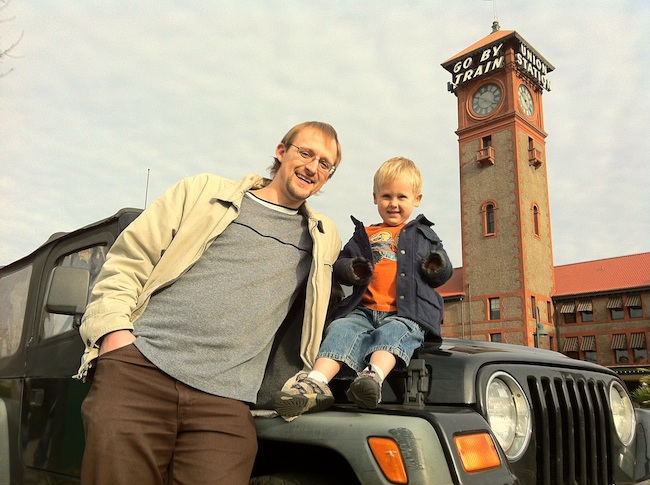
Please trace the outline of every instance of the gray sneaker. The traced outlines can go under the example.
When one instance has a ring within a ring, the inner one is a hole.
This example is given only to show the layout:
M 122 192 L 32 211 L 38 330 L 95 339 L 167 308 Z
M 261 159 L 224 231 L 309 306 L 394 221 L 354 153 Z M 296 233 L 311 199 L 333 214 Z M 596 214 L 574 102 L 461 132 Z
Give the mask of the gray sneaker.
M 302 374 L 297 377 L 296 381 L 289 389 L 281 391 L 275 394 L 273 402 L 273 406 L 275 410 L 280 416 L 287 417 L 295 417 L 305 413 L 312 413 L 322 411 L 331 406 L 334 402 L 334 397 L 328 385 L 311 378 L 307 377 L 307 374 Z
M 381 401 L 381 380 L 375 371 L 366 369 L 360 373 L 350 386 L 346 394 L 349 399 L 359 407 L 369 409 L 375 409 Z

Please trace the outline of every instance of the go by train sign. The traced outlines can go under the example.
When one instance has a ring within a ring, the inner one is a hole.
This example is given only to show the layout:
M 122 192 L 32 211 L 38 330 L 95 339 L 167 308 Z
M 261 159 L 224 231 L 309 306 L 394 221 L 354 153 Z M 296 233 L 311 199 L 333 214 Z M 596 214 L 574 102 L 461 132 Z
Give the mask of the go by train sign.
M 508 50 L 512 51 L 514 62 L 518 70 L 529 78 L 541 88 L 550 91 L 551 85 L 548 75 L 555 68 L 514 31 L 496 31 L 464 51 L 445 62 L 441 65 L 453 75 L 452 84 L 454 88 L 467 82 L 481 77 L 505 67 Z

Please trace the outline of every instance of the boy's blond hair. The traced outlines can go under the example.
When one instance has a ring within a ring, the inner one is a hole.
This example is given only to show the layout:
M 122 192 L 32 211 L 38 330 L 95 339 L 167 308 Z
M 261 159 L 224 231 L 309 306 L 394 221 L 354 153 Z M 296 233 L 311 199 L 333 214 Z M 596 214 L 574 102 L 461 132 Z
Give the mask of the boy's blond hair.
M 422 178 L 421 173 L 413 161 L 402 157 L 394 157 L 383 163 L 374 175 L 373 192 L 375 193 L 379 192 L 380 188 L 386 184 L 394 181 L 400 179 L 412 185 L 414 195 L 416 196 L 422 193 Z

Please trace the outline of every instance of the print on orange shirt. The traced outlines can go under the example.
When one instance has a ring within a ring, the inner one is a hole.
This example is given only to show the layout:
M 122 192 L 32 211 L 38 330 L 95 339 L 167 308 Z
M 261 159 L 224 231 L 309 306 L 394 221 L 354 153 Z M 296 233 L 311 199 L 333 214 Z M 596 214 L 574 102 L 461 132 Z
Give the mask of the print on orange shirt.
M 362 305 L 372 310 L 386 312 L 393 312 L 397 310 L 396 297 L 397 253 L 399 234 L 404 225 L 394 226 L 388 226 L 384 224 L 365 227 L 370 241 L 373 257 L 374 270 L 372 278 L 362 300 Z

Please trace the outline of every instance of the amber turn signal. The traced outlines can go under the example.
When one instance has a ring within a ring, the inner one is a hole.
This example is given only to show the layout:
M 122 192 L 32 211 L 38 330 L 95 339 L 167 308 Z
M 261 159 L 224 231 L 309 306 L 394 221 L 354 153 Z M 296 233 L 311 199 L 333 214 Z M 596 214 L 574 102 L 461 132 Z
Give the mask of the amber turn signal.
M 491 436 L 487 433 L 459 435 L 454 437 L 454 441 L 464 469 L 468 472 L 476 472 L 500 466 L 500 459 Z
M 368 442 L 371 450 L 374 457 L 386 478 L 392 483 L 399 484 L 407 484 L 408 480 L 403 458 L 398 445 L 393 439 L 382 437 L 369 437 Z

